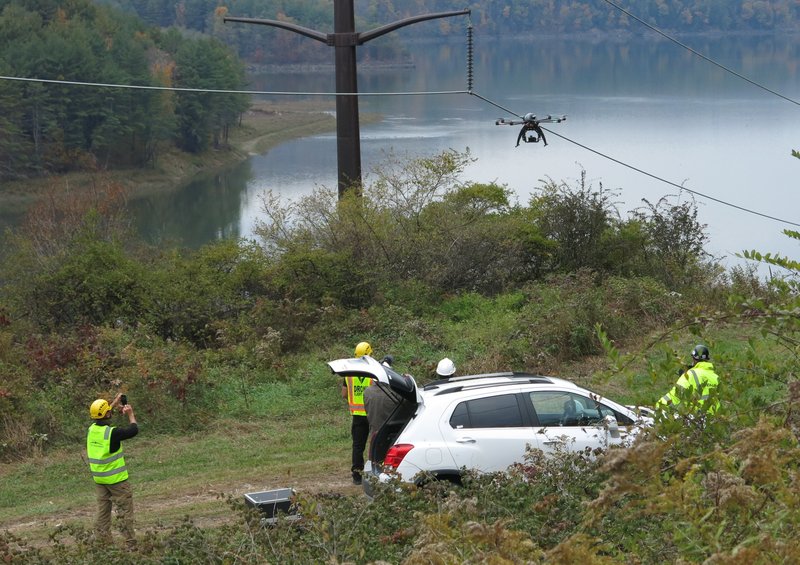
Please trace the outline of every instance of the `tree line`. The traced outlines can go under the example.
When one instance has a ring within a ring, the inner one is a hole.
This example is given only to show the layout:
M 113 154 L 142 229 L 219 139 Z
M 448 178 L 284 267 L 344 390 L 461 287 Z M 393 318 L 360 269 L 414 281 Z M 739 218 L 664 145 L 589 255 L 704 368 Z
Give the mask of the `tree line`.
M 443 296 L 459 292 L 493 296 L 568 273 L 592 272 L 600 279 L 640 277 L 656 297 L 669 297 L 670 290 L 689 294 L 695 286 L 711 285 L 722 271 L 704 250 L 707 237 L 692 200 L 673 205 L 669 197 L 642 206 L 623 218 L 615 203 L 616 192 L 588 184 L 584 174 L 575 186 L 547 180 L 527 206 L 512 203 L 511 190 L 493 183 L 462 183 L 459 179 L 472 157 L 450 150 L 432 157 L 411 159 L 398 155 L 389 156 L 361 197 L 350 194 L 339 201 L 336 188 L 319 187 L 299 201 L 288 201 L 269 191 L 262 199 L 263 220 L 256 225 L 258 244 L 230 241 L 211 245 L 187 256 L 140 248 L 127 231 L 126 195 L 111 182 L 83 195 L 56 190 L 32 209 L 18 233 L 4 241 L 5 266 L 0 269 L 0 314 L 6 305 L 13 319 L 25 319 L 39 332 L 68 332 L 87 325 L 146 325 L 159 337 L 213 348 L 223 324 L 230 336 L 279 331 L 283 354 L 305 349 L 316 334 L 320 307 L 358 311 L 385 301 L 418 313 L 435 310 Z
M 154 165 L 160 152 L 173 146 L 195 154 L 226 143 L 228 132 L 250 103 L 245 95 L 128 89 L 0 80 L 0 179 L 22 178 L 47 173 L 58 173 L 99 168 L 144 167 Z M 143 23 L 139 18 L 81 0 L 58 1 L 0 0 L 0 74 L 8 76 L 95 83 L 188 88 L 240 89 L 244 83 L 244 68 L 239 59 L 217 40 L 207 37 L 190 37 L 176 29 L 163 30 Z
M 284 30 L 260 26 L 221 22 L 224 15 L 288 21 L 327 33 L 333 31 L 333 6 L 331 0 L 238 0 L 220 4 L 219 0 L 183 0 L 177 3 L 170 0 L 101 0 L 137 15 L 150 24 L 164 27 L 175 26 L 213 35 L 236 50 L 242 58 L 254 63 L 302 62 L 329 60 L 330 49 L 322 49 L 318 43 Z M 639 34 L 647 32 L 646 27 L 618 9 L 602 1 L 556 0 L 514 0 L 465 2 L 458 0 L 355 0 L 356 29 L 363 30 L 414 15 L 471 8 L 475 32 L 494 35 L 515 35 L 570 34 L 590 32 L 629 32 Z M 800 6 L 792 0 L 620 0 L 620 6 L 645 22 L 673 33 L 758 32 L 781 30 L 797 30 L 800 22 Z M 465 18 L 449 18 L 407 27 L 402 33 L 407 36 L 462 36 L 469 21 Z M 360 51 L 365 57 L 400 58 L 402 51 L 392 38 L 374 44 L 365 44 Z

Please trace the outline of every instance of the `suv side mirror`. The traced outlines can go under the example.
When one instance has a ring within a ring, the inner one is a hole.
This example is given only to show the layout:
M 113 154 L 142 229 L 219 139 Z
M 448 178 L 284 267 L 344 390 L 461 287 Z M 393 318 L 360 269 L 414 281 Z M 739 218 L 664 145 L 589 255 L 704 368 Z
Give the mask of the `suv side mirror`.
M 611 415 L 608 415 L 603 418 L 603 424 L 606 428 L 612 438 L 616 439 L 620 438 L 619 426 L 615 417 Z

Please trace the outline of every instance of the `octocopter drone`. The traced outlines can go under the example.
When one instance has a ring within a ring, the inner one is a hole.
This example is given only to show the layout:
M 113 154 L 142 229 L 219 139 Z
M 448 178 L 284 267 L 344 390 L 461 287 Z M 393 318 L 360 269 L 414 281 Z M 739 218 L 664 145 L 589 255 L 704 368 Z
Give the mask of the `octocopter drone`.
M 539 124 L 544 123 L 560 123 L 566 120 L 566 115 L 555 116 L 549 115 L 539 118 L 532 113 L 528 113 L 523 116 L 521 120 L 507 120 L 503 118 L 496 119 L 495 125 L 507 125 L 511 126 L 522 125 L 517 138 L 516 147 L 523 141 L 526 143 L 537 143 L 541 140 L 547 147 L 547 142 L 544 133 Z

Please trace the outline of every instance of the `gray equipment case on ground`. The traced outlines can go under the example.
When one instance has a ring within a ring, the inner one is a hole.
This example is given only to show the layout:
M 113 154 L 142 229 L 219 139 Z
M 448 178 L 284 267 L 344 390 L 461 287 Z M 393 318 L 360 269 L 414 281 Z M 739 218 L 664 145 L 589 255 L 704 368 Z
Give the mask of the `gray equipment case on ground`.
M 297 519 L 296 509 L 292 503 L 292 499 L 296 493 L 292 488 L 281 488 L 272 490 L 249 493 L 244 494 L 246 503 L 251 507 L 259 509 L 265 516 L 264 521 L 273 525 L 277 521 L 279 514 L 283 513 L 290 519 Z

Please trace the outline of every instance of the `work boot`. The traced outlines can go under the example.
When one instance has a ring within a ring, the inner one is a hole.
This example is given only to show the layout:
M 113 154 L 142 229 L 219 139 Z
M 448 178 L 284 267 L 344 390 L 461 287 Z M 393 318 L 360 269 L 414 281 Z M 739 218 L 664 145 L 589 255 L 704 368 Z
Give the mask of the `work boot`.
M 353 485 L 361 485 L 362 483 L 362 478 L 361 473 L 357 471 L 353 471 L 352 474 Z

